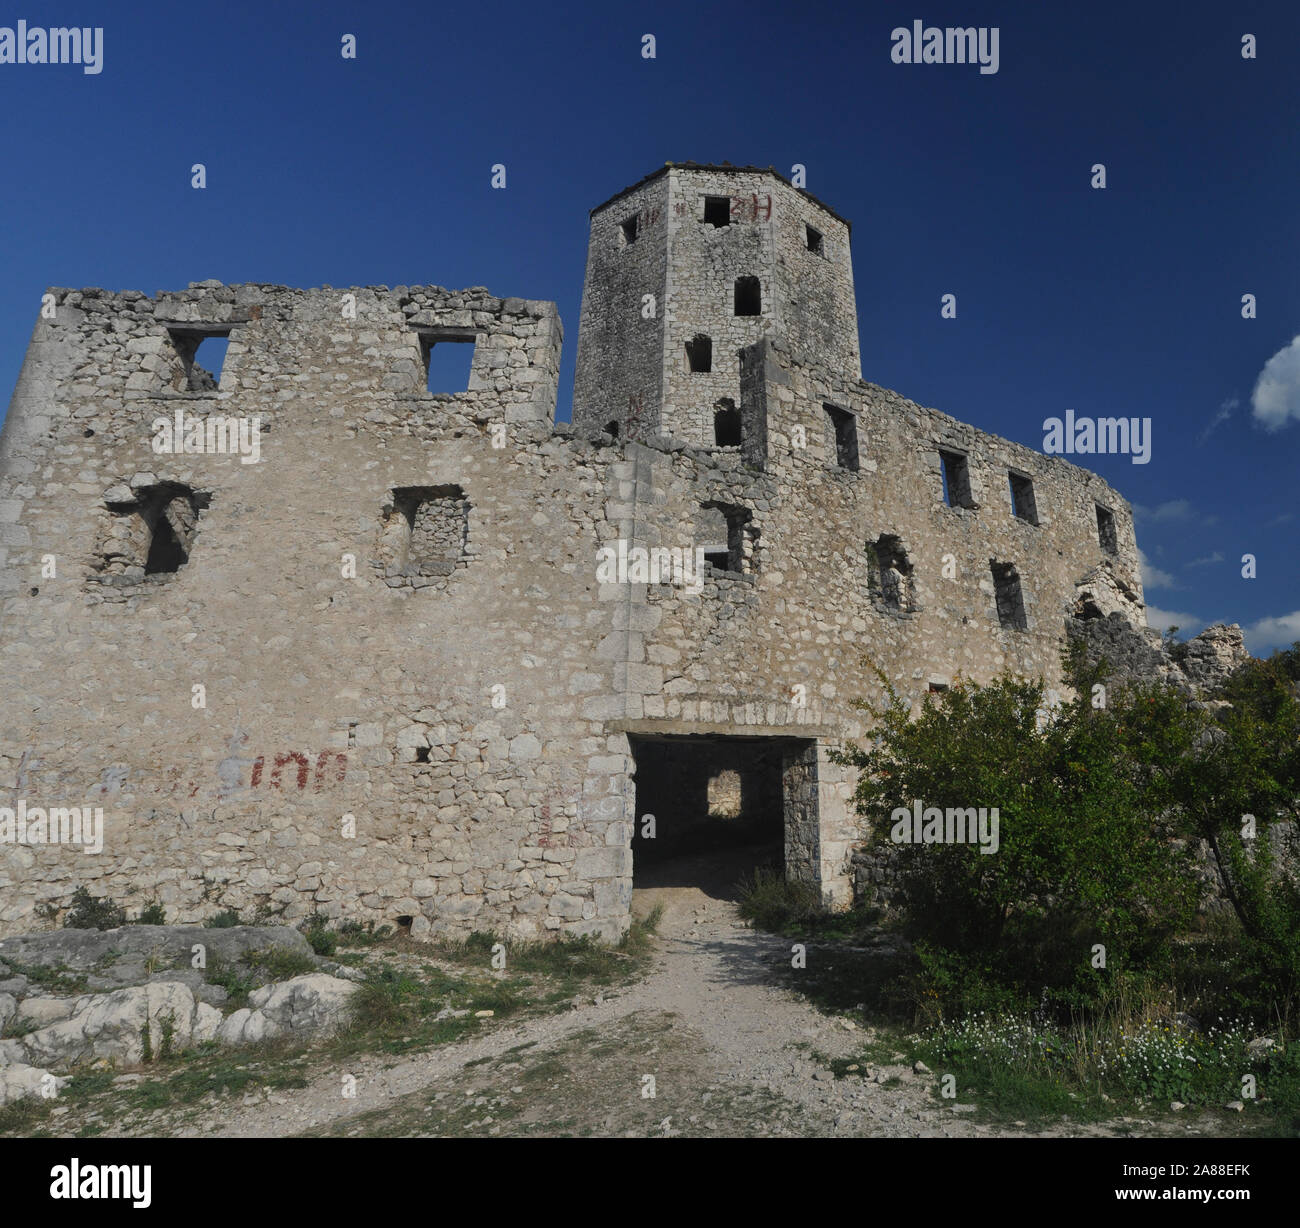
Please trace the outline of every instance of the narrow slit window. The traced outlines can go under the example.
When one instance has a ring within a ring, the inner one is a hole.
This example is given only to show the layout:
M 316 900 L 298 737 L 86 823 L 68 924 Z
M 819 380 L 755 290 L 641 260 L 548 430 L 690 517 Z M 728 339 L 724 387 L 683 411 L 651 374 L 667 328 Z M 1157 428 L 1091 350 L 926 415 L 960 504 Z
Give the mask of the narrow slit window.
M 827 418 L 828 434 L 834 445 L 835 465 L 839 468 L 855 472 L 859 470 L 859 462 L 856 418 L 852 413 L 830 404 L 824 404 L 824 410 Z
M 1098 504 L 1096 508 L 1096 515 L 1099 541 L 1102 549 L 1107 553 L 1115 555 L 1118 551 L 1118 545 L 1116 527 L 1114 514 L 1108 509 Z
M 1021 582 L 1015 564 L 992 562 L 991 567 L 995 590 L 995 599 L 999 623 L 1004 629 L 1025 630 L 1027 626 Z

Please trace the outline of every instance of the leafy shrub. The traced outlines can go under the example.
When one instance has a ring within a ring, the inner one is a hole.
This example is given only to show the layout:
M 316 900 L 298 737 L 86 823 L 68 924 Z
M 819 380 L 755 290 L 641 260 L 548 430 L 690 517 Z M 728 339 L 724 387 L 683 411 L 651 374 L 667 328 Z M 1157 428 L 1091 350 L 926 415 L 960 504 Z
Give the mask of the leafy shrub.
M 315 913 L 303 928 L 303 932 L 315 954 L 324 957 L 331 957 L 336 954 L 338 943 L 338 935 L 330 929 L 324 917 Z
M 165 910 L 161 904 L 156 901 L 149 901 L 142 909 L 135 923 L 142 925 L 165 925 Z
M 232 928 L 242 926 L 243 922 L 236 910 L 226 909 L 211 916 L 204 921 L 204 927 L 209 928 Z
M 125 909 L 107 898 L 99 899 L 93 898 L 84 886 L 74 890 L 72 905 L 65 921 L 66 928 L 105 930 L 116 928 L 126 924 Z

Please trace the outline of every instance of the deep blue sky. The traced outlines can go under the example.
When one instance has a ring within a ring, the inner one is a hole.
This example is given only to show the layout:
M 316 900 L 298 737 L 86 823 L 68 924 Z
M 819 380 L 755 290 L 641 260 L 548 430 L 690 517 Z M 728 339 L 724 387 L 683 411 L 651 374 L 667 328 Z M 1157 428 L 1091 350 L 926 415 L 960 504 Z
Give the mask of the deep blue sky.
M 1299 638 L 1300 345 L 1279 361 L 1272 432 L 1252 413 L 1252 395 L 1265 364 L 1300 335 L 1300 112 L 1297 88 L 1300 6 L 1293 2 L 1160 4 L 800 3 L 606 5 L 367 3 L 24 3 L 0 13 L 0 24 L 104 26 L 105 70 L 0 64 L 0 126 L 5 170 L 0 207 L 0 401 L 7 400 L 47 285 L 170 290 L 204 278 L 311 286 L 433 283 L 557 301 L 568 331 L 559 415 L 568 416 L 589 208 L 671 159 L 807 167 L 809 189 L 852 222 L 864 376 L 984 428 L 1040 449 L 1049 415 L 1151 417 L 1153 458 L 1082 457 L 1138 506 L 1153 625 L 1168 615 L 1189 633 L 1214 620 L 1242 622 L 1257 653 Z M 919 17 L 929 25 L 998 26 L 1000 69 L 891 63 L 890 31 Z M 958 319 L 940 319 L 940 295 L 958 295 Z M 507 190 L 490 189 L 490 166 L 507 164 Z M 1107 165 L 1107 190 L 1089 188 L 1092 163 Z M 192 163 L 207 165 L 207 190 L 190 189 Z M 340 58 L 342 34 L 357 35 L 358 60 Z M 1258 36 L 1258 59 L 1241 59 L 1241 36 Z M 1242 554 L 1258 556 L 1258 579 L 1241 578 Z M 642 34 L 657 36 L 657 60 L 640 58 Z M 1245 292 L 1258 296 L 1258 319 L 1240 318 Z

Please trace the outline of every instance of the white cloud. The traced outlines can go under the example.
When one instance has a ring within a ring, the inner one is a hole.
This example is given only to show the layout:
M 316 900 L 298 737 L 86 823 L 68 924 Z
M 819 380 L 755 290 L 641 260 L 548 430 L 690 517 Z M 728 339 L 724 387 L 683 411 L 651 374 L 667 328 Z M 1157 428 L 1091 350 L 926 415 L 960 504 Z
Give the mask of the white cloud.
M 1218 564 L 1225 561 L 1225 557 L 1222 552 L 1216 550 L 1212 554 L 1194 559 L 1185 564 L 1187 568 L 1207 566 Z
M 1270 432 L 1282 429 L 1290 419 L 1300 420 L 1300 336 L 1297 336 L 1285 347 L 1273 355 L 1265 364 L 1258 377 L 1251 398 L 1253 417 Z
M 1199 438 L 1199 443 L 1204 443 L 1211 433 L 1221 424 L 1231 418 L 1234 411 L 1240 407 L 1240 399 L 1233 395 L 1222 402 L 1215 416 L 1202 432 Z
M 1163 632 L 1172 626 L 1176 626 L 1186 635 L 1198 633 L 1206 624 L 1200 617 L 1194 614 L 1169 611 L 1148 605 L 1146 611 L 1148 626 L 1153 627 Z
M 1163 570 L 1152 564 L 1139 546 L 1138 554 L 1144 588 L 1160 588 L 1169 589 L 1179 587 L 1171 573 Z
M 1150 508 L 1137 504 L 1133 505 L 1135 518 L 1143 521 L 1156 523 L 1186 520 L 1192 516 L 1193 510 L 1189 501 L 1185 499 L 1163 502 L 1154 508 Z
M 1294 642 L 1300 639 L 1300 609 L 1289 614 L 1261 619 L 1243 629 L 1246 645 L 1254 655 L 1267 655 L 1274 649 L 1288 647 Z

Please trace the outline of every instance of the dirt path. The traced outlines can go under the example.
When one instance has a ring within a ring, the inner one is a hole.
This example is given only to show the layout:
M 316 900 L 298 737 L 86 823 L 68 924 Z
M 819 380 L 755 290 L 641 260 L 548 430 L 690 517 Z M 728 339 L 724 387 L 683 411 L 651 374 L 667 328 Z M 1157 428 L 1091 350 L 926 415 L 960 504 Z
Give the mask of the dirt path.
M 495 1029 L 486 1035 L 400 1060 L 373 1055 L 316 1076 L 305 1089 L 249 1093 L 241 1102 L 222 1101 L 174 1130 L 181 1135 L 275 1137 L 300 1133 L 361 1134 L 606 1134 L 639 1136 L 672 1134 L 910 1136 L 973 1136 L 1036 1131 L 982 1125 L 932 1097 L 935 1075 L 916 1075 L 905 1065 L 873 1066 L 871 1078 L 835 1078 L 824 1061 L 860 1053 L 865 1035 L 817 1012 L 806 1000 L 778 984 L 778 970 L 789 961 L 789 941 L 752 932 L 739 923 L 733 903 L 691 888 L 660 888 L 638 893 L 635 909 L 665 904 L 659 948 L 651 974 L 633 985 L 560 1014 Z M 1116 1122 L 1113 1127 L 1057 1125 L 1040 1132 L 1055 1135 L 1165 1132 L 1161 1125 Z M 1198 1133 L 1200 1122 L 1180 1121 L 1178 1133 Z M 355 1097 L 345 1097 L 342 1090 L 347 1075 L 355 1077 Z

